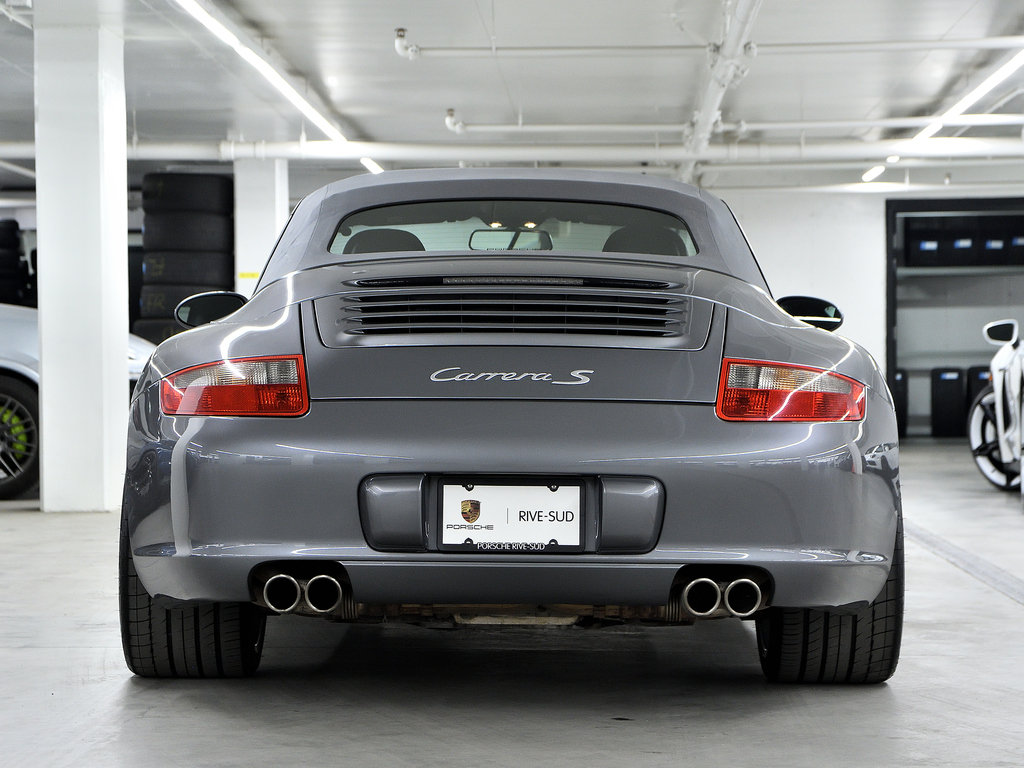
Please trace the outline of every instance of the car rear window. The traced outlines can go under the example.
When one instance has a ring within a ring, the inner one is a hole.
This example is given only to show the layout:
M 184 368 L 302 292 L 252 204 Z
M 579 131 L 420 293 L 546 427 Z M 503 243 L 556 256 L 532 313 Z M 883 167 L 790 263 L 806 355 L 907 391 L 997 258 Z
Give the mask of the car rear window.
M 402 251 L 510 251 L 613 252 L 688 257 L 695 255 L 698 250 L 688 227 L 680 218 L 666 212 L 628 205 L 554 200 L 501 199 L 436 201 L 391 205 L 362 210 L 347 216 L 339 224 L 330 245 L 330 252 L 336 254 L 357 254 Z

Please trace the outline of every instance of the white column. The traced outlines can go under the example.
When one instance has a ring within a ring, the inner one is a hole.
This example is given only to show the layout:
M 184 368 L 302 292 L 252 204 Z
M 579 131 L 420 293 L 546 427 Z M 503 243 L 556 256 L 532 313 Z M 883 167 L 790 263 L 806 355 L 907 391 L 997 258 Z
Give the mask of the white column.
M 276 243 L 289 215 L 288 166 L 287 160 L 242 159 L 234 161 L 235 227 L 235 247 L 236 291 L 250 297 L 254 289 L 259 275 Z
M 127 212 L 126 129 L 123 48 L 118 12 L 108 15 L 113 4 L 99 0 L 35 0 L 35 104 L 40 342 L 41 504 L 44 511 L 116 511 L 120 505 L 124 468 L 128 390 L 127 357 Z

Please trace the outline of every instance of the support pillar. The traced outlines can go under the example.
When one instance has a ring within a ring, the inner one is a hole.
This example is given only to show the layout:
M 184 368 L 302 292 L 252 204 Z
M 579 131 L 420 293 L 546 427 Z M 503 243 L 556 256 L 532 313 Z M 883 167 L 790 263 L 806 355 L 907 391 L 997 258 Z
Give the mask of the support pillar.
M 236 291 L 250 297 L 254 289 L 258 278 L 288 219 L 289 209 L 288 161 L 281 159 L 243 159 L 234 161 Z
M 41 506 L 44 511 L 117 511 L 120 506 L 124 468 L 128 394 L 127 345 L 128 334 L 126 117 L 121 13 L 116 4 L 99 0 L 36 0 L 34 12 L 39 331 L 40 347 Z

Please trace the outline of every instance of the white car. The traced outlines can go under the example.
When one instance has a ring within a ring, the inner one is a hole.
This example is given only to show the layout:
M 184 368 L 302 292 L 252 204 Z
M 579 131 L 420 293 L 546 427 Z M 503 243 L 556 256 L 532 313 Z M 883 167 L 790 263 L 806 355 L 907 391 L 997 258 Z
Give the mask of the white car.
M 979 393 L 971 407 L 967 425 L 969 443 L 978 469 L 989 482 L 1003 490 L 1019 490 L 1021 485 L 1021 456 L 1022 436 L 1021 431 L 1022 359 L 1018 322 L 1014 319 L 1005 319 L 986 324 L 982 332 L 987 342 L 999 347 L 990 364 L 990 384 Z
M 38 311 L 32 308 L 0 303 L 0 499 L 16 497 L 37 483 L 39 456 L 38 407 L 39 364 L 38 339 Z M 144 366 L 155 346 L 142 338 L 130 334 L 128 359 L 129 379 L 133 383 L 138 379 Z

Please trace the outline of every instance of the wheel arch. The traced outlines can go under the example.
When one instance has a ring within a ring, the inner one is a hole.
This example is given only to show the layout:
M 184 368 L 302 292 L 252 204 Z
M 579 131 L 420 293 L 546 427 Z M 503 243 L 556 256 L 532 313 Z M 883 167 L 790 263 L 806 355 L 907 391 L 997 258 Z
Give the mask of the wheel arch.
M 23 382 L 38 391 L 39 387 L 38 373 L 33 369 L 25 365 L 6 359 L 0 358 L 0 376 L 12 378 Z

